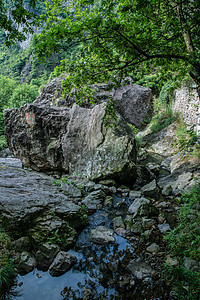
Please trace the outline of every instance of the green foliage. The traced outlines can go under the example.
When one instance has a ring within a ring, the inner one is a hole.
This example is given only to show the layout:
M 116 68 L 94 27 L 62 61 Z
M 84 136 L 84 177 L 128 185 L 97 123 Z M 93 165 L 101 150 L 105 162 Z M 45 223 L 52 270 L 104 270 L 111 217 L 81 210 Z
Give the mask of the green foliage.
M 180 124 L 176 131 L 176 141 L 172 144 L 175 146 L 181 151 L 185 154 L 189 154 L 192 156 L 196 156 L 200 158 L 200 152 L 198 148 L 197 141 L 198 140 L 196 132 L 192 129 L 187 129 L 187 128 L 183 120 L 181 118 L 180 120 Z
M 14 285 L 16 276 L 17 276 L 16 270 L 15 270 L 13 262 L 10 260 L 3 266 L 5 267 L 0 268 L 0 296 L 2 296 L 11 289 L 12 286 Z
M 188 270 L 182 266 L 171 266 L 167 265 L 165 269 L 165 279 L 172 285 L 173 289 L 172 291 L 173 295 L 173 299 L 192 300 L 198 300 L 200 295 L 200 278 L 199 273 Z
M 6 147 L 7 149 L 7 143 L 6 139 L 4 135 L 0 135 L 0 151 L 5 149 Z
M 186 74 L 190 74 L 199 84 L 200 80 L 200 66 L 199 51 L 200 45 L 199 40 L 200 30 L 198 24 L 199 3 L 197 1 L 186 0 L 184 3 L 176 1 L 149 1 L 135 0 L 131 2 L 122 0 L 100 1 L 86 1 L 84 0 L 74 1 L 68 6 L 64 6 L 62 1 L 56 0 L 52 6 L 49 5 L 49 11 L 44 17 L 47 21 L 43 32 L 36 38 L 38 55 L 44 59 L 52 53 L 60 51 L 64 44 L 72 46 L 82 43 L 78 54 L 75 59 L 63 60 L 57 69 L 57 73 L 63 73 L 68 74 L 64 85 L 66 93 L 70 93 L 75 87 L 80 95 L 79 99 L 83 100 L 83 95 L 82 90 L 87 91 L 84 85 L 91 85 L 94 83 L 109 82 L 109 79 L 118 86 L 126 76 L 134 77 L 134 81 L 138 81 L 152 73 L 156 76 L 148 81 L 154 88 L 157 74 L 159 74 L 159 84 L 161 87 L 161 81 L 173 78 L 183 79 Z M 70 11 L 73 7 L 73 13 Z M 85 95 L 86 99 L 89 95 Z
M 179 225 L 166 236 L 166 240 L 169 246 L 171 256 L 176 258 L 179 264 L 175 266 L 166 266 L 165 274 L 167 278 L 176 288 L 178 292 L 177 299 L 199 299 L 200 293 L 200 274 L 197 272 L 193 272 L 185 268 L 184 263 L 185 257 L 190 258 L 195 260 L 200 261 L 200 212 L 199 208 L 200 198 L 200 182 L 197 182 L 196 184 L 190 192 L 182 195 L 181 200 L 183 206 L 180 211 L 179 219 Z
M 177 117 L 178 116 L 173 115 L 173 114 L 170 108 L 166 110 L 162 111 L 154 116 L 152 119 L 152 123 L 151 130 L 153 133 L 156 133 L 165 128 L 175 121 Z
M 29 85 L 25 83 L 21 85 L 18 85 L 14 90 L 9 100 L 9 104 L 8 102 L 10 108 L 14 108 L 22 106 L 27 103 L 31 103 L 37 98 L 38 94 L 38 87 L 34 85 Z
M 0 225 L 0 297 L 5 293 L 9 291 L 9 289 L 13 286 L 16 275 L 17 275 L 15 270 L 14 267 L 12 260 L 10 259 L 9 250 L 11 242 L 10 238 L 9 237 L 2 228 Z

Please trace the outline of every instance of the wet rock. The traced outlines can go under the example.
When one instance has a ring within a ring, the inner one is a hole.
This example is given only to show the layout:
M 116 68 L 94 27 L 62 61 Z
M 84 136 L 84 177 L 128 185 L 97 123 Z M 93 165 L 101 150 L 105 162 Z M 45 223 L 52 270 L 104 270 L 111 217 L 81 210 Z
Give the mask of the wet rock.
M 58 191 L 58 187 L 54 183 L 54 179 L 49 176 L 31 171 L 21 169 L 17 160 L 15 164 L 13 160 L 9 163 L 10 159 L 8 159 L 8 164 L 4 166 L 6 167 L 0 168 L 0 207 L 1 217 L 4 221 L 3 224 L 16 235 L 17 238 L 25 235 L 28 230 L 33 227 L 34 220 L 41 216 L 51 215 L 54 214 L 70 222 L 73 221 L 73 226 L 81 226 L 86 223 L 83 218 L 84 214 L 81 209 L 81 207 L 72 202 L 67 196 Z
M 89 300 L 93 298 L 93 291 L 91 289 L 84 287 L 83 288 L 83 300 Z
M 113 225 L 115 230 L 118 228 L 125 228 L 125 226 L 123 220 L 121 216 L 114 218 L 113 221 Z
M 59 276 L 65 273 L 70 270 L 77 261 L 77 257 L 69 253 L 63 252 L 65 251 L 60 251 L 55 258 L 49 268 L 49 271 L 52 276 Z
M 20 256 L 20 261 L 18 266 L 18 270 L 21 275 L 24 275 L 32 271 L 36 265 L 36 261 L 34 257 L 31 253 L 27 252 L 22 252 Z
M 154 243 L 152 244 L 146 248 L 147 251 L 151 253 L 155 253 L 159 252 L 160 248 L 156 243 Z
M 147 216 L 149 213 L 150 200 L 149 200 L 145 198 L 138 198 L 140 199 L 136 199 L 131 205 L 128 210 L 128 213 L 132 215 L 132 216 L 134 219 L 137 215 L 142 216 Z
M 130 272 L 138 279 L 144 279 L 146 277 L 151 277 L 155 274 L 155 270 L 153 270 L 150 266 L 143 262 L 141 262 L 131 261 L 127 267 Z
M 129 195 L 129 199 L 132 201 L 136 199 L 136 198 L 140 198 L 142 195 L 143 194 L 139 191 L 135 191 L 134 190 L 130 191 Z
M 156 221 L 154 219 L 150 219 L 142 218 L 142 224 L 145 230 L 149 229 L 154 225 L 156 225 Z
M 47 270 L 53 261 L 53 260 L 59 251 L 59 246 L 54 244 L 44 243 L 46 244 L 42 244 L 39 249 L 36 253 L 36 257 L 37 265 L 38 268 L 43 270 Z
M 28 237 L 22 237 L 16 240 L 12 243 L 12 249 L 16 250 L 18 252 L 24 252 L 24 251 L 28 252 L 30 250 L 31 246 L 31 245 L 30 241 Z
M 90 193 L 82 200 L 82 204 L 84 204 L 88 209 L 92 211 L 93 210 L 95 210 L 100 207 L 100 206 L 105 198 L 106 194 L 101 190 L 97 190 L 95 191 L 94 191 Z
M 107 196 L 105 197 L 104 206 L 108 206 L 111 207 L 113 203 L 113 197 L 111 196 Z
M 91 230 L 90 239 L 91 241 L 99 244 L 103 244 L 113 242 L 115 241 L 114 234 L 113 230 L 110 229 L 103 226 L 99 226 L 94 229 Z
M 64 194 L 70 197 L 75 198 L 81 198 L 82 194 L 80 189 L 76 188 L 74 185 L 70 184 L 68 184 L 61 182 L 61 187 Z
M 109 187 L 116 186 L 116 184 L 115 180 L 102 180 L 98 183 Z
M 141 234 L 144 230 L 144 228 L 142 224 L 142 219 L 140 218 L 133 218 L 132 216 L 128 215 L 125 220 L 127 230 L 131 231 L 133 233 L 139 233 Z
M 33 245 L 36 249 L 42 244 L 48 241 L 52 243 L 56 243 L 64 248 L 68 248 L 69 247 L 75 242 L 77 234 L 75 230 L 69 225 L 69 223 L 56 216 L 48 215 L 47 216 L 43 216 L 36 219 L 35 219 L 34 223 L 35 223 L 29 231 L 29 235 L 31 238 Z
M 146 185 L 142 187 L 141 192 L 145 195 L 143 196 L 154 197 L 158 197 L 159 188 L 158 187 L 156 183 L 156 180 L 155 179 Z

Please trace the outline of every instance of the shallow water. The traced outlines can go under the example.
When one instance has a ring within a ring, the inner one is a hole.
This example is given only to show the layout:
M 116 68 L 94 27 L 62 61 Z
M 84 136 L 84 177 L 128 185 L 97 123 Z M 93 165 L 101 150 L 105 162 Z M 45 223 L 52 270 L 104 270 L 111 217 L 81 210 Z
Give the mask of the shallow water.
M 40 300 L 83 299 L 83 289 L 88 288 L 93 293 L 86 299 L 152 299 L 156 300 L 163 299 L 168 299 L 164 290 L 159 284 L 153 284 L 149 277 L 141 282 L 137 282 L 130 288 L 130 280 L 134 281 L 131 274 L 127 271 L 126 267 L 129 261 L 133 259 L 137 261 L 141 260 L 140 256 L 136 255 L 137 239 L 132 238 L 128 239 L 115 234 L 115 243 L 104 245 L 98 245 L 90 242 L 90 230 L 100 225 L 112 228 L 112 221 L 116 214 L 125 216 L 127 209 L 126 203 L 130 200 L 115 196 L 113 208 L 106 208 L 98 211 L 90 217 L 89 225 L 81 232 L 73 250 L 67 251 L 77 256 L 77 262 L 71 270 L 59 277 L 53 277 L 47 272 L 43 272 L 36 269 L 32 272 L 24 276 L 18 276 L 18 290 L 20 290 L 18 296 L 12 297 L 12 299 L 27 300 Z M 126 281 L 127 275 L 129 279 L 129 283 L 123 285 L 123 281 Z M 123 201 L 123 205 L 117 205 Z

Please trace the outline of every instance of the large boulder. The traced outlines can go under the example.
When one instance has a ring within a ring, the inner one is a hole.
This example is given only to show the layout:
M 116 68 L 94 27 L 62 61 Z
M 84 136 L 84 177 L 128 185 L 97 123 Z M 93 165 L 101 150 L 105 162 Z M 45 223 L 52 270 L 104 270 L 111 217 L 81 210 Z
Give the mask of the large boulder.
M 102 84 L 97 84 L 93 86 L 95 90 L 93 97 L 98 104 L 106 101 L 111 98 L 115 101 L 117 110 L 123 117 L 127 122 L 139 128 L 145 120 L 150 118 L 153 112 L 152 107 L 152 93 L 150 88 L 145 87 L 132 83 L 131 79 L 127 79 L 127 83 L 122 84 L 120 87 L 110 90 L 110 86 L 104 83 Z M 38 97 L 34 103 L 39 103 L 60 106 L 72 107 L 75 102 L 75 97 L 73 97 L 68 94 L 64 97 L 62 95 L 63 90 L 62 81 L 66 78 L 56 78 L 49 82 L 46 86 L 41 92 Z M 92 107 L 92 105 L 86 100 L 82 106 L 85 107 Z
M 124 118 L 127 122 L 139 128 L 145 120 L 151 117 L 152 113 L 152 93 L 150 88 L 144 87 L 130 82 L 128 85 L 123 85 L 111 91 L 108 91 L 109 86 L 107 84 L 103 84 L 95 85 L 96 90 L 97 88 L 96 98 L 100 101 L 106 101 L 107 98 L 110 97 L 115 101 L 117 110 Z
M 5 110 L 5 132 L 10 149 L 16 157 L 20 158 L 25 167 L 29 167 L 38 171 L 58 172 L 62 172 L 71 174 L 75 173 L 81 174 L 86 177 L 93 180 L 111 178 L 132 183 L 136 176 L 136 170 L 135 166 L 136 156 L 136 148 L 134 136 L 122 117 L 118 114 L 116 126 L 109 126 L 104 124 L 105 108 L 105 103 L 97 105 L 92 109 L 80 107 L 74 103 L 73 108 L 58 107 L 47 104 L 42 104 L 44 102 L 28 104 L 18 109 Z

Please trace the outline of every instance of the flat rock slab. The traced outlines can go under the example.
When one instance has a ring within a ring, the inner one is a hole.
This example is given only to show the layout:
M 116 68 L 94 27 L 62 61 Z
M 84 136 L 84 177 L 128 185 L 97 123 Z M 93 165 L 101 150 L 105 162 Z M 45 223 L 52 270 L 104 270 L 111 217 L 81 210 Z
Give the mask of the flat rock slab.
M 115 241 L 114 234 L 113 230 L 110 229 L 106 227 L 102 226 L 99 226 L 94 229 L 91 230 L 90 239 L 91 241 L 99 244 L 103 244 L 113 242 Z
M 21 168 L 21 162 L 17 159 L 12 159 L 9 158 L 5 159 L 0 159 L 0 212 L 10 223 L 10 225 L 14 227 L 18 225 L 22 222 L 25 227 L 33 218 L 37 217 L 45 211 L 51 211 L 61 215 L 70 216 L 74 216 L 80 213 L 80 207 L 71 201 L 70 198 L 58 191 L 58 187 L 53 182 L 53 178 L 37 172 L 25 170 Z

